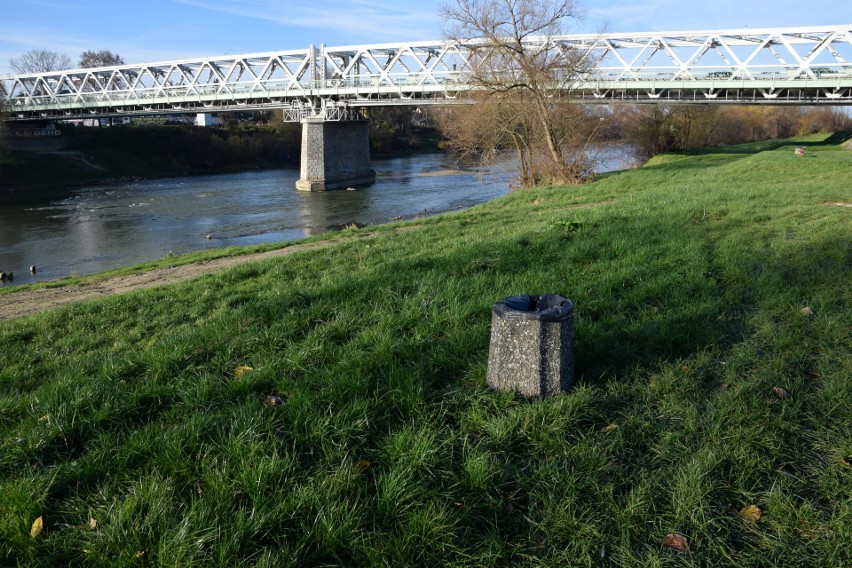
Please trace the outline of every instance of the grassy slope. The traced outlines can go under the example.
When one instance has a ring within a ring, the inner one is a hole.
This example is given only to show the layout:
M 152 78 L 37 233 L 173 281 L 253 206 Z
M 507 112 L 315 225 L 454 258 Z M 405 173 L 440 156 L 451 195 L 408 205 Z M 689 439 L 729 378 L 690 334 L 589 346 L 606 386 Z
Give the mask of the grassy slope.
M 461 213 L 423 220 L 417 230 L 342 243 L 329 249 L 247 266 L 187 284 L 111 298 L 0 325 L 0 559 L 27 564 L 284 566 L 330 564 L 391 565 L 850 565 L 852 533 L 852 358 L 850 209 L 826 204 L 849 199 L 852 153 L 816 144 L 805 158 L 794 158 L 791 146 L 712 153 L 612 175 L 588 186 L 522 191 Z M 576 302 L 576 387 L 569 395 L 533 401 L 488 391 L 485 382 L 491 304 L 507 295 L 560 292 Z M 688 537 L 688 553 L 661 546 L 670 531 Z M 755 524 L 740 519 L 739 510 L 756 503 L 764 514 Z M 33 539 L 29 527 L 41 515 L 45 529 Z M 285 403 L 268 409 L 263 400 L 274 392 Z M 788 390 L 790 399 L 772 397 L 775 385 Z M 241 364 L 254 369 L 235 377 Z

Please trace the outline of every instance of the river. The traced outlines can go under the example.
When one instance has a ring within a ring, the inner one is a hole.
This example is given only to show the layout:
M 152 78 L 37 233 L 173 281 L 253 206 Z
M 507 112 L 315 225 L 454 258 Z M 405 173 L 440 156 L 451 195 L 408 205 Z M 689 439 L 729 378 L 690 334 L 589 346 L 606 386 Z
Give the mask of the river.
M 282 169 L 215 175 L 157 179 L 69 190 L 66 196 L 35 204 L 0 206 L 0 271 L 14 272 L 14 281 L 4 286 L 89 274 L 192 251 L 299 239 L 354 223 L 369 225 L 458 210 L 496 198 L 508 192 L 513 173 L 499 166 L 485 171 L 461 170 L 443 153 L 372 161 L 378 179 L 374 185 L 354 191 L 298 192 L 294 187 L 299 171 Z M 625 167 L 625 149 L 616 147 L 604 152 L 599 172 Z M 27 270 L 30 265 L 37 266 L 36 275 Z

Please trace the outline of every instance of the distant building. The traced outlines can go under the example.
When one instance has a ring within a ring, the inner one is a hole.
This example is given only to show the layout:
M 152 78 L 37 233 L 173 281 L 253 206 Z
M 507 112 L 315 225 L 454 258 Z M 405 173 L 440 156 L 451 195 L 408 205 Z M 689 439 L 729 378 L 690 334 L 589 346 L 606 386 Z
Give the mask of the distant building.
M 61 132 L 53 122 L 17 122 L 8 124 L 7 134 L 10 147 L 15 150 L 43 152 L 50 151 L 58 151 L 64 148 L 65 142 Z
M 13 127 L 9 129 L 9 137 L 23 139 L 44 138 L 57 137 L 61 136 L 61 131 L 57 129 L 55 123 L 50 122 L 46 124 L 40 123 L 15 123 Z
M 196 118 L 195 123 L 197 126 L 208 127 L 217 126 L 221 126 L 222 122 L 218 117 L 210 113 L 199 113 Z
M 93 127 L 105 127 L 131 124 L 131 119 L 128 117 L 114 117 L 110 118 L 101 118 L 79 119 L 75 119 L 63 121 L 63 123 L 74 126 Z

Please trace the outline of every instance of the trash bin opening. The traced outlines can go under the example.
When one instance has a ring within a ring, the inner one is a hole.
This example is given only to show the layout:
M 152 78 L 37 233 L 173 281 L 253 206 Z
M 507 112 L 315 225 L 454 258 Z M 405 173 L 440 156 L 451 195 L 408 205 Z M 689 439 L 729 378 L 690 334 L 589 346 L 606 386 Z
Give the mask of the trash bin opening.
M 517 296 L 503 299 L 494 305 L 493 310 L 496 315 L 503 318 L 539 320 L 546 321 L 560 321 L 573 313 L 573 303 L 561 296 L 553 294 L 539 295 Z
M 529 296 L 530 311 L 545 311 L 554 308 L 561 308 L 567 300 L 561 296 L 552 294 L 545 295 L 533 295 Z

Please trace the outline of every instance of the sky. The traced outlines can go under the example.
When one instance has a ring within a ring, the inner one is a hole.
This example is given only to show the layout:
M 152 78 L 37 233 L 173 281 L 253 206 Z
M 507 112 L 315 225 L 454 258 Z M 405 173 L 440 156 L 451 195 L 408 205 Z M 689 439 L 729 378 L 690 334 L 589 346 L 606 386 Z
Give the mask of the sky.
M 76 65 L 82 51 L 106 49 L 121 55 L 128 64 L 230 54 L 305 49 L 311 44 L 334 46 L 441 39 L 442 31 L 439 8 L 446 0 L 319 0 L 295 2 L 288 0 L 71 0 L 0 0 L 0 75 L 10 74 L 9 59 L 36 47 L 68 55 Z M 570 33 L 634 32 L 852 24 L 852 3 L 847 0 L 728 0 L 696 1 L 650 0 L 643 2 L 578 0 L 583 18 L 571 24 Z

